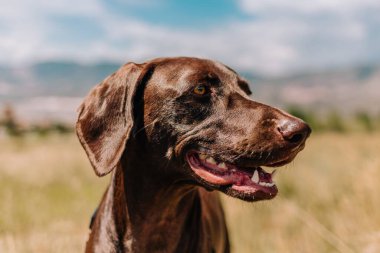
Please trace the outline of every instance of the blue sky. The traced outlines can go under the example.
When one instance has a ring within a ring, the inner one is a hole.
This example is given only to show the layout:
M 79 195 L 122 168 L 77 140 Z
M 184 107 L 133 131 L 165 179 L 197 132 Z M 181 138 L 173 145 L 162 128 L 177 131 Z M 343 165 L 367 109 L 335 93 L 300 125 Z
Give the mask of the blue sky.
M 135 61 L 140 62 L 154 57 L 183 55 L 203 57 L 219 60 L 237 69 L 267 74 L 282 74 L 301 70 L 324 69 L 360 64 L 380 62 L 380 1 L 376 0 L 226 0 L 128 0 L 82 0 L 78 1 L 60 0 L 0 0 L 0 64 L 22 65 L 40 61 L 60 59 L 88 63 L 103 61 L 115 61 L 120 62 Z

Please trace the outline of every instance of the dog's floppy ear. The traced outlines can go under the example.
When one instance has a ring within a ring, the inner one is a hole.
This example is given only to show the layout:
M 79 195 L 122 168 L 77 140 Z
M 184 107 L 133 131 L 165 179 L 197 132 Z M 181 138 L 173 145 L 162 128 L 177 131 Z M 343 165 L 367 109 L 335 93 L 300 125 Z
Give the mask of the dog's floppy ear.
M 144 77 L 151 73 L 151 69 L 144 65 L 139 65 L 132 63 L 128 63 L 122 67 L 116 72 L 108 77 L 91 91 L 80 106 L 78 119 L 76 125 L 76 131 L 79 139 L 88 156 L 91 163 L 95 171 L 98 176 L 103 176 L 110 172 L 119 162 L 125 148 L 128 138 L 130 138 L 132 128 L 134 123 L 133 114 L 133 107 L 135 95 L 138 87 L 148 80 Z
M 238 81 L 238 85 L 247 95 L 251 95 L 252 94 L 252 90 L 251 92 L 249 85 L 247 81 L 243 79 L 239 79 Z

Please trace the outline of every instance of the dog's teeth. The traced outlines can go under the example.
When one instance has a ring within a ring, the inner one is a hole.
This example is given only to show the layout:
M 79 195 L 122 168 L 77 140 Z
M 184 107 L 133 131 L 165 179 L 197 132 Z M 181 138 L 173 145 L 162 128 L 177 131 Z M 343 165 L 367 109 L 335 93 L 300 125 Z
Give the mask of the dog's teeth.
M 259 182 L 259 185 L 264 186 L 266 186 L 266 183 L 264 182 Z
M 221 164 L 220 162 L 217 166 L 222 169 L 225 170 L 227 170 L 227 167 L 225 163 L 223 161 Z
M 255 170 L 251 179 L 251 181 L 257 184 L 258 182 L 259 184 L 259 175 L 257 170 Z
M 207 162 L 211 164 L 216 165 L 216 161 L 213 159 L 215 158 L 209 157 L 206 159 L 206 163 Z
M 204 160 L 208 157 L 204 154 L 199 154 L 199 158 L 202 160 Z

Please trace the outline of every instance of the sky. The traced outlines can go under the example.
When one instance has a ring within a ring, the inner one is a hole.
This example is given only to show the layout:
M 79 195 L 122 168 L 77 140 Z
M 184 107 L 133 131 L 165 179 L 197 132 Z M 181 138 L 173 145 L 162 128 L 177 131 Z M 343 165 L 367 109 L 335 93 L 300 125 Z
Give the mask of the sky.
M 0 0 L 0 65 L 23 65 L 41 61 L 64 60 L 85 63 L 94 63 L 102 61 L 123 62 L 133 61 L 142 62 L 156 57 L 169 56 L 192 56 L 215 59 L 240 70 L 273 75 L 278 75 L 300 71 L 351 66 L 361 64 L 380 63 L 380 0 L 191 0 L 63 0 Z

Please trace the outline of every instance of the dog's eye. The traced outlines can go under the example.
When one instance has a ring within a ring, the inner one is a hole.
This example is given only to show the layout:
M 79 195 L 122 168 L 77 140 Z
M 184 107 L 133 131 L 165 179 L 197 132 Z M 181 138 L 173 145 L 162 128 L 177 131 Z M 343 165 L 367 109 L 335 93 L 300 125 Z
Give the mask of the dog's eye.
M 207 86 L 202 84 L 197 85 L 193 90 L 193 93 L 197 94 L 195 95 L 199 95 L 201 96 L 206 95 L 209 91 Z

